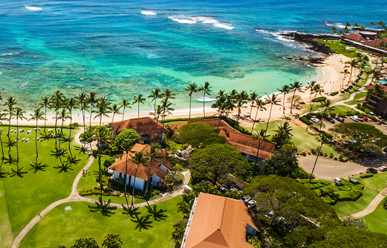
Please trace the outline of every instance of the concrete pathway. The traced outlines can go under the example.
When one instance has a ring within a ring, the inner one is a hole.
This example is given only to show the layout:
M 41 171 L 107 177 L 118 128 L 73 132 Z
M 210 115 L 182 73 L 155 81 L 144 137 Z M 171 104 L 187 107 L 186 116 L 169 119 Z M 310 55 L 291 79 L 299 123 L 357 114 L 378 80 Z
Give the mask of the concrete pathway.
M 82 169 L 78 174 L 75 179 L 72 186 L 72 191 L 70 195 L 66 198 L 57 201 L 51 204 L 42 211 L 30 221 L 18 235 L 12 243 L 11 248 L 17 248 L 20 244 L 22 240 L 26 235 L 39 221 L 45 215 L 54 208 L 64 203 L 71 202 L 87 202 L 95 204 L 100 202 L 97 200 L 83 197 L 79 195 L 77 190 L 78 184 L 80 180 L 83 175 L 83 170 L 87 171 L 94 161 L 94 157 L 92 155 L 92 151 L 89 145 L 84 147 L 88 150 L 89 157 L 89 161 Z M 169 200 L 179 195 L 183 194 L 185 186 L 189 183 L 190 179 L 190 171 L 188 170 L 183 172 L 184 178 L 184 183 L 174 191 L 170 193 L 166 193 L 160 198 L 150 201 L 137 204 L 133 204 L 135 208 L 147 206 L 148 204 L 150 205 Z M 82 143 L 80 141 L 80 135 L 83 131 L 82 127 L 75 137 L 75 142 L 82 147 Z M 109 206 L 119 208 L 123 208 L 123 204 L 110 203 Z M 107 201 L 102 203 L 107 204 Z
M 379 193 L 365 209 L 359 212 L 352 215 L 350 215 L 354 218 L 361 218 L 373 212 L 384 198 L 387 196 L 387 188 L 384 189 L 384 190 Z

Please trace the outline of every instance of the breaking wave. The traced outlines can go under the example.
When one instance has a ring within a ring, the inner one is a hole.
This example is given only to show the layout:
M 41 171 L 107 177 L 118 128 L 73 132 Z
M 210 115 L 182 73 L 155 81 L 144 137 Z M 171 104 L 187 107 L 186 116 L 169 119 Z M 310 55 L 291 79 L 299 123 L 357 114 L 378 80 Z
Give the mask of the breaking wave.
M 26 4 L 25 8 L 31 11 L 39 11 L 43 9 L 41 7 L 27 6 Z
M 211 24 L 215 27 L 221 28 L 229 30 L 235 29 L 234 28 L 231 24 L 223 23 L 222 23 L 215 19 L 211 17 L 200 17 L 202 16 L 196 17 L 192 17 L 181 15 L 174 15 L 172 16 L 168 16 L 168 18 L 176 22 L 187 24 L 195 24 L 199 23 L 206 24 Z

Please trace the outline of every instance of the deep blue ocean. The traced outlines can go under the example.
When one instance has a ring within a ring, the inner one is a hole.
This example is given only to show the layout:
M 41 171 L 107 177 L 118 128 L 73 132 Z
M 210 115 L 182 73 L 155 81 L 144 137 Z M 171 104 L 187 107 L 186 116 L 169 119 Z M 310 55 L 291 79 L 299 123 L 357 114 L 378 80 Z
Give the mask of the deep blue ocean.
M 279 37 L 277 33 L 295 31 L 309 33 L 330 33 L 331 25 L 341 26 L 347 22 L 365 25 L 372 21 L 387 20 L 387 1 L 380 1 L 286 0 L 264 1 L 260 0 L 244 1 L 231 0 L 203 1 L 196 0 L 188 1 L 177 0 L 161 1 L 100 1 L 1 1 L 0 8 L 0 88 L 5 88 L 2 92 L 3 99 L 9 96 L 15 96 L 20 104 L 31 110 L 41 98 L 59 89 L 70 97 L 83 92 L 95 91 L 100 96 L 107 96 L 113 103 L 125 98 L 132 99 L 134 95 L 141 93 L 148 97 L 149 91 L 157 87 L 171 88 L 177 92 L 176 109 L 188 109 L 188 98 L 184 89 L 187 84 L 194 82 L 200 85 L 207 81 L 213 86 L 214 94 L 221 89 L 254 90 L 261 94 L 274 92 L 283 85 L 297 80 L 305 83 L 320 76 L 318 70 L 296 61 L 285 60 L 283 56 L 301 56 L 313 54 L 302 45 Z M 144 105 L 144 110 L 152 109 L 149 101 Z M 199 93 L 193 97 L 200 98 Z M 200 103 L 195 101 L 198 108 Z

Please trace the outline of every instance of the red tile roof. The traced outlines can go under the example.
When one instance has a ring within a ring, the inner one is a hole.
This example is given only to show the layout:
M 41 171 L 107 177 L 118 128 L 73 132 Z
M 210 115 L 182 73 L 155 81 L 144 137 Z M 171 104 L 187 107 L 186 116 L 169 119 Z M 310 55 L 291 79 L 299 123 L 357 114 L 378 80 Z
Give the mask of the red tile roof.
M 146 154 L 150 149 L 149 145 L 136 144 L 130 151 L 128 154 L 128 159 L 126 164 L 126 154 L 124 154 L 108 168 L 120 173 L 126 174 L 131 176 L 135 176 L 142 179 L 147 180 L 149 179 L 148 176 L 150 160 L 144 164 L 139 164 L 136 175 L 136 166 L 137 166 L 134 162 L 130 160 L 136 152 L 143 152 L 146 156 Z M 170 170 L 172 169 L 173 165 L 167 158 L 169 154 L 165 150 L 161 150 L 159 154 L 162 158 L 157 158 L 157 161 L 153 160 L 152 163 L 150 175 L 154 174 L 163 180 L 168 175 L 159 168 L 161 163 Z M 127 169 L 125 168 L 127 163 Z
M 248 213 L 248 210 L 243 201 L 204 193 L 200 193 L 185 244 L 185 248 L 250 248 L 254 247 L 246 241 L 246 228 L 248 224 L 255 229 L 259 230 Z
M 366 40 L 367 39 L 363 38 L 363 36 L 359 34 L 347 34 L 349 35 L 344 35 L 343 37 L 354 41 L 361 42 L 365 42 Z
M 385 39 L 370 40 L 363 43 L 366 45 L 377 47 L 379 46 L 380 42 L 383 42 L 381 41 L 387 42 L 387 38 L 383 38 Z
M 370 85 L 365 86 L 365 88 L 370 89 L 374 89 L 374 85 L 372 84 L 368 84 Z M 380 86 L 385 90 L 383 91 L 387 91 L 387 84 L 380 84 Z
M 144 135 L 148 135 L 150 139 L 151 138 L 152 138 L 156 129 L 155 137 L 154 137 L 152 141 L 156 139 L 158 140 L 158 134 L 163 132 L 165 133 L 169 132 L 169 130 L 165 128 L 162 124 L 149 117 L 144 117 L 140 118 L 135 118 L 109 124 L 114 132 L 116 133 L 114 134 L 119 134 L 122 130 L 127 129 L 133 129 L 137 131 L 140 135 L 140 136 Z M 157 129 L 156 127 L 157 124 Z
M 276 147 L 276 143 L 262 140 L 253 140 L 252 136 L 240 133 L 236 131 L 232 131 L 223 129 L 221 129 L 218 135 L 225 137 L 227 143 L 234 147 L 241 152 L 252 156 L 257 157 L 258 147 L 259 151 L 258 158 L 267 160 L 273 153 Z

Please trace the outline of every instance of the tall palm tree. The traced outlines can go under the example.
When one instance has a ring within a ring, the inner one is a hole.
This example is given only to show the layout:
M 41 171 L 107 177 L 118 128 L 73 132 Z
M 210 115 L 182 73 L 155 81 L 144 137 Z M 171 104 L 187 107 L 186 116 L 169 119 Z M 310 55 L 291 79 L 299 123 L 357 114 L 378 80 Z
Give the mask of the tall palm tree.
M 30 114 L 31 117 L 30 120 L 34 120 L 36 121 L 35 132 L 35 140 L 36 156 L 35 165 L 39 164 L 38 163 L 37 161 L 38 159 L 38 155 L 39 157 L 38 150 L 37 141 L 38 123 L 39 120 L 44 120 L 46 119 L 42 116 L 46 114 L 41 111 L 41 108 L 38 108 L 34 110 L 33 114 Z
M 102 124 L 102 120 L 103 116 L 110 118 L 108 114 L 111 112 L 110 101 L 109 103 L 106 97 L 101 97 L 95 102 L 97 102 L 95 107 L 94 113 L 96 113 L 94 119 L 99 118 L 100 118 L 100 122 L 99 126 L 101 129 Z
M 294 103 L 294 99 L 297 89 L 299 92 L 303 92 L 302 88 L 303 84 L 297 81 L 294 81 L 296 82 L 290 84 L 290 89 L 292 93 L 293 91 L 293 96 L 292 96 L 290 112 L 292 115 L 292 111 Z
M 84 132 L 86 132 L 85 123 L 85 114 L 87 107 L 88 109 L 87 99 L 88 97 L 86 93 L 83 92 L 79 94 L 76 98 L 77 99 L 79 103 L 79 107 L 82 113 L 83 119 Z
M 241 91 L 236 97 L 236 99 L 235 104 L 238 110 L 238 113 L 237 120 L 234 126 L 234 131 L 235 129 L 237 124 L 238 124 L 241 113 L 241 109 L 247 102 L 249 98 L 249 96 L 246 91 Z
M 150 115 L 154 115 L 155 120 L 156 118 L 156 123 L 153 135 L 151 138 L 151 141 L 155 139 L 154 138 L 156 134 L 157 129 L 159 121 L 159 119 L 163 112 L 162 107 L 161 105 L 157 105 L 155 112 L 151 112 Z
M 208 82 L 205 82 L 205 84 L 201 86 L 200 85 L 199 92 L 203 92 L 203 116 L 205 119 L 205 99 L 206 95 L 210 96 L 211 91 L 212 93 L 212 88 Z
M 343 91 L 344 88 L 344 82 L 347 74 L 348 76 L 349 72 L 348 69 L 344 69 L 344 71 L 340 72 L 340 73 L 344 75 L 341 88 L 342 88 Z
M 226 114 L 227 105 L 226 98 L 227 97 L 223 96 L 218 98 L 217 99 L 211 106 L 211 108 L 216 108 L 217 110 L 219 121 L 218 119 L 217 133 L 219 130 L 219 128 L 221 120 L 223 115 Z
M 2 105 L 7 107 L 5 111 L 8 112 L 9 116 L 8 121 L 9 119 L 9 123 L 8 134 L 7 133 L 9 143 L 11 142 L 10 139 L 10 128 L 12 116 L 13 115 L 15 111 L 15 107 L 14 107 L 17 103 L 16 99 L 13 97 L 8 97 L 7 101 Z
M 63 107 L 63 103 L 65 98 L 63 94 L 58 89 L 51 98 L 51 104 L 50 106 L 53 110 L 54 108 L 55 115 L 56 116 L 52 118 L 55 119 L 55 148 L 57 148 L 57 129 L 58 111 Z
M 73 109 L 77 109 L 78 107 L 78 102 L 76 98 L 69 98 L 65 103 L 66 108 L 68 109 L 70 113 L 70 118 L 69 116 L 70 122 L 69 139 L 68 138 L 69 151 L 72 151 L 70 150 L 71 138 L 72 122 L 72 117 Z
M 333 33 L 334 34 L 338 33 L 337 32 L 337 29 L 334 25 L 331 29 L 331 30 Z M 333 40 L 332 38 L 332 42 L 333 44 Z
M 152 90 L 150 96 L 149 94 L 148 98 L 151 98 L 151 102 L 155 101 L 154 102 L 154 111 L 156 111 L 157 99 L 162 97 L 161 89 L 159 88 L 155 88 L 157 89 Z
M 120 114 L 120 112 L 119 112 L 121 108 L 122 107 L 116 104 L 113 104 L 111 108 L 111 111 L 113 115 L 112 117 L 112 121 L 111 124 L 113 124 L 114 120 L 115 114 Z
M 252 116 L 252 111 L 253 107 L 257 106 L 255 105 L 257 101 L 261 96 L 255 92 L 251 92 L 253 93 L 250 93 L 250 98 L 249 100 L 251 101 L 250 110 L 250 116 Z
M 198 91 L 198 87 L 196 83 L 192 83 L 186 86 L 185 91 L 189 92 L 188 96 L 190 97 L 189 115 L 189 119 L 190 121 L 191 113 L 191 105 L 193 92 L 194 93 Z
M 127 142 L 122 142 L 121 148 L 125 151 L 125 157 L 126 155 L 125 164 L 125 171 L 124 188 L 124 194 L 126 201 L 128 208 L 129 206 L 128 207 L 127 193 L 127 183 L 126 183 L 128 172 L 128 164 L 127 166 L 128 160 L 128 155 L 131 148 L 133 147 L 131 143 Z
M 140 116 L 140 103 L 142 104 L 144 103 L 146 99 L 142 97 L 144 96 L 141 94 L 137 95 L 139 96 L 134 96 L 133 100 L 134 98 L 133 104 L 136 104 L 137 102 L 138 106 L 138 119 Z
M 266 102 L 260 99 L 259 98 L 256 102 L 256 105 L 257 109 L 256 113 L 252 127 L 252 131 L 251 132 L 253 133 L 255 123 L 256 123 L 259 110 L 259 109 L 268 110 L 264 107 L 266 104 Z
M 270 104 L 270 108 L 269 117 L 267 122 L 267 126 L 265 132 L 266 135 L 268 128 L 271 116 L 272 109 L 273 105 L 280 105 L 279 103 L 280 101 L 277 94 L 272 94 L 270 98 L 265 102 L 268 104 Z
M 374 23 L 376 22 L 372 21 L 368 24 L 372 29 L 372 25 L 373 26 L 376 24 Z
M 350 62 L 350 68 L 351 66 L 350 71 L 350 75 L 348 80 L 347 85 L 349 84 L 352 78 L 353 69 L 357 67 L 358 63 L 359 62 L 355 59 L 352 59 Z
M 38 104 L 43 107 L 44 107 L 45 118 L 43 119 L 45 120 L 44 125 L 44 131 L 46 134 L 46 125 L 47 111 L 47 107 L 48 109 L 51 103 L 50 97 L 46 96 L 43 98 L 41 98 L 41 103 Z
M 144 194 L 144 200 L 145 198 L 148 205 L 149 205 L 148 201 L 146 197 L 148 190 L 150 182 L 150 177 L 151 169 L 153 162 L 159 162 L 158 159 L 162 157 L 160 154 L 160 149 L 158 149 L 158 147 L 152 144 L 150 150 L 146 152 L 146 155 L 149 160 L 149 164 L 143 164 L 146 165 L 149 167 L 148 174 L 148 179 L 146 187 Z
M 19 142 L 19 130 L 18 119 L 23 120 L 28 119 L 23 115 L 26 113 L 22 108 L 18 107 L 15 110 L 15 115 L 17 123 L 17 138 L 16 142 L 17 148 L 17 162 L 19 162 L 19 148 L 18 150 L 19 144 L 18 146 Z
M 310 180 L 309 184 L 311 184 L 311 182 L 315 168 L 321 151 L 323 145 L 327 140 L 328 138 L 325 132 L 321 132 L 320 135 L 321 142 L 317 150 L 317 154 L 316 158 L 312 171 L 310 175 Z
M 148 161 L 148 157 L 141 152 L 136 152 L 134 156 L 129 159 L 136 164 L 136 169 L 134 178 L 133 183 L 132 197 L 132 201 L 131 205 L 133 208 L 134 204 L 134 194 L 136 178 L 139 165 L 147 162 Z
M 331 100 L 327 99 L 325 100 L 324 101 L 320 103 L 320 106 L 324 109 L 323 112 L 322 118 L 324 118 L 325 114 L 328 112 L 329 112 L 333 111 L 334 107 L 333 105 L 332 107 L 333 102 Z M 321 119 L 320 127 L 320 131 L 321 131 L 322 125 L 322 121 Z
M 123 98 L 120 104 L 120 107 L 124 108 L 123 109 L 123 113 L 122 111 L 123 116 L 122 117 L 122 121 L 124 121 L 125 109 L 127 108 L 131 108 L 130 104 L 131 105 L 132 104 L 128 101 L 130 100 L 124 99 Z
M 91 124 L 92 118 L 93 108 L 95 104 L 97 99 L 96 97 L 96 93 L 94 92 L 90 92 L 88 98 L 87 97 L 87 102 L 90 106 L 90 119 L 89 128 L 89 132 L 91 132 Z
M 164 99 L 161 103 L 162 113 L 163 121 L 165 121 L 165 117 L 169 115 L 172 115 L 172 111 L 174 111 L 175 110 L 172 104 L 172 103 L 169 102 Z
M 174 99 L 176 98 L 176 94 L 172 91 L 174 90 L 168 89 L 164 89 L 164 91 L 161 95 L 161 99 L 162 97 L 164 101 L 167 102 L 170 100 L 168 99 Z
M 252 136 L 253 140 L 258 140 L 259 142 L 256 156 L 258 161 L 259 159 L 259 153 L 262 141 L 262 140 L 266 140 L 270 135 L 266 135 L 264 129 L 261 129 L 260 132 L 258 132 L 252 133 Z M 257 170 L 256 170 L 257 165 L 255 162 L 255 165 L 253 169 L 253 175 L 256 175 Z
M 278 129 L 274 131 L 277 133 L 279 139 L 279 143 L 278 144 L 280 148 L 281 148 L 285 140 L 290 139 L 292 135 L 291 133 L 292 129 L 289 123 L 290 122 L 286 122 L 282 124 L 284 125 L 278 125 Z
M 93 139 L 97 141 L 98 152 L 98 156 L 99 174 L 99 183 L 102 191 L 102 181 L 101 162 L 101 152 L 103 144 L 108 144 L 111 139 L 110 131 L 108 128 L 104 127 L 99 127 L 101 128 L 96 128 L 94 131 Z
M 284 116 L 286 116 L 285 113 L 285 102 L 286 94 L 290 92 L 291 91 L 291 87 L 288 85 L 283 85 L 282 88 L 278 89 L 277 90 L 283 94 L 283 104 L 282 104 L 283 106 L 282 107 Z
M 71 117 L 68 113 L 66 108 L 62 108 L 62 109 L 57 118 L 57 119 L 61 120 L 61 128 L 59 140 L 59 151 L 61 148 L 61 140 L 63 136 L 63 125 L 65 121 L 65 120 L 70 119 L 71 119 Z
M 314 93 L 314 86 L 315 86 L 317 82 L 315 81 L 310 81 L 312 82 L 308 82 L 306 87 L 307 91 L 309 88 L 310 92 L 310 113 L 312 110 L 312 96 Z

